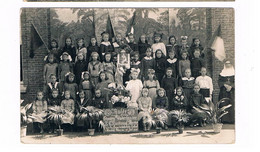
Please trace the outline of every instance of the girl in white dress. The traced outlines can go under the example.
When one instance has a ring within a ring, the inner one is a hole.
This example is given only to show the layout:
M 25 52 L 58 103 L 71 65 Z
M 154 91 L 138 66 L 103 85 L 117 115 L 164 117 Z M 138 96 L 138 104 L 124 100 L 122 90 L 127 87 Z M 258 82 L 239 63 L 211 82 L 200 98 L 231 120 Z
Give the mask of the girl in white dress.
M 141 70 L 132 68 L 131 71 L 131 80 L 127 83 L 126 88 L 126 90 L 129 90 L 131 97 L 131 99 L 127 105 L 128 108 L 138 108 L 137 100 L 140 96 L 140 93 L 143 87 L 143 85 L 140 79 L 137 79 L 140 71 Z

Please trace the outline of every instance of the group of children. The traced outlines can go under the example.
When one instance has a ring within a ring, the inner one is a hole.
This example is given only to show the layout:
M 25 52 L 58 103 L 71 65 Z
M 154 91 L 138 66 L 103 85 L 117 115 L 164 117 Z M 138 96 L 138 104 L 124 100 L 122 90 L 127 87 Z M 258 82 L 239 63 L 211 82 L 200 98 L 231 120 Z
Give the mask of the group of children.
M 139 112 L 146 111 L 150 112 L 158 108 L 168 110 L 183 110 L 193 113 L 192 107 L 201 105 L 212 99 L 212 94 L 213 90 L 212 79 L 206 75 L 207 71 L 205 67 L 203 48 L 200 43 L 199 38 L 194 38 L 191 46 L 187 45 L 188 36 L 181 36 L 181 45 L 177 45 L 176 36 L 170 36 L 168 46 L 161 41 L 162 35 L 158 33 L 154 34 L 154 44 L 149 45 L 145 34 L 141 35 L 138 43 L 134 42 L 134 34 L 128 34 L 127 39 L 123 39 L 120 34 L 116 35 L 115 42 L 110 42 L 108 33 L 102 33 L 102 43 L 98 46 L 95 36 L 92 38 L 88 47 L 85 46 L 83 38 L 77 40 L 76 48 L 72 43 L 72 38 L 66 38 L 64 47 L 60 49 L 56 40 L 52 40 L 49 53 L 45 58 L 46 63 L 43 70 L 44 86 L 44 91 L 37 93 L 37 99 L 34 103 L 34 109 L 41 109 L 40 112 L 46 111 L 48 106 L 58 105 L 68 113 L 64 119 L 64 124 L 78 125 L 83 124 L 76 121 L 75 117 L 80 111 L 80 107 L 93 106 L 100 109 L 109 108 L 113 108 L 109 104 L 109 93 L 107 88 L 110 83 L 115 83 L 124 86 L 130 93 L 131 99 L 127 104 L 127 108 L 137 108 Z M 118 61 L 118 57 L 122 52 L 130 56 L 130 65 L 119 66 Z M 43 106 L 46 108 L 36 108 Z

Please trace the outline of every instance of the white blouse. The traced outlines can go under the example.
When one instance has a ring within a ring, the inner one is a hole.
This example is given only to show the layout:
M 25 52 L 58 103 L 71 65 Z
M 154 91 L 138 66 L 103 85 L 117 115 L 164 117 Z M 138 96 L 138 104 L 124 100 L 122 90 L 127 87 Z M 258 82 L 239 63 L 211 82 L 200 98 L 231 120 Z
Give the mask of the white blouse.
M 211 95 L 213 91 L 213 87 L 212 78 L 211 78 L 208 76 L 200 76 L 196 78 L 195 83 L 199 85 L 200 87 L 201 88 L 206 89 L 210 89 L 210 93 Z

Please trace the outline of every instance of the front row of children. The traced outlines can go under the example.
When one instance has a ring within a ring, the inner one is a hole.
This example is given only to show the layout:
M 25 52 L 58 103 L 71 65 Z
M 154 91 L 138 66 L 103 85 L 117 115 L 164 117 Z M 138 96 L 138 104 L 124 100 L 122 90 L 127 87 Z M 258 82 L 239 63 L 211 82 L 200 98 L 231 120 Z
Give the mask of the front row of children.
M 168 111 L 175 110 L 183 110 L 192 113 L 194 112 L 192 107 L 197 107 L 207 103 L 207 102 L 211 97 L 213 88 L 212 85 L 212 81 L 210 77 L 206 76 L 206 68 L 201 68 L 201 76 L 197 77 L 196 80 L 192 77 L 190 69 L 185 69 L 185 77 L 182 78 L 178 86 L 176 81 L 172 76 L 172 71 L 170 68 L 166 70 L 166 74 L 163 78 L 160 86 L 159 82 L 155 79 L 155 72 L 152 68 L 148 70 L 148 78 L 142 84 L 142 81 L 138 79 L 139 71 L 138 69 L 131 69 L 131 79 L 127 84 L 125 89 L 130 91 L 131 99 L 127 105 L 128 108 L 134 108 L 138 109 L 140 113 L 153 111 L 157 109 L 163 109 Z M 97 84 L 98 88 L 95 89 L 94 98 L 92 98 L 91 88 L 89 88 L 89 74 L 86 72 L 82 74 L 83 81 L 79 87 L 79 89 L 75 81 L 73 84 L 74 74 L 67 74 L 68 83 L 64 84 L 63 88 L 59 88 L 59 84 L 56 80 L 55 75 L 52 75 L 51 79 L 51 83 L 48 83 L 46 92 L 47 100 L 43 98 L 45 92 L 37 92 L 37 100 L 33 104 L 33 114 L 42 120 L 35 119 L 34 122 L 38 123 L 41 133 L 43 129 L 42 125 L 44 117 L 46 117 L 47 107 L 56 105 L 61 107 L 64 112 L 62 119 L 62 123 L 66 126 L 69 126 L 70 130 L 74 128 L 87 127 L 84 123 L 78 121 L 77 117 L 80 112 L 81 107 L 93 106 L 100 109 L 110 108 L 108 105 L 108 97 L 105 92 L 108 85 L 105 72 L 101 72 L 99 75 L 99 83 Z M 50 124 L 50 132 L 53 132 L 55 128 L 55 124 Z M 200 125 L 204 124 L 201 120 Z M 63 101 L 60 97 L 63 96 Z M 79 90 L 78 96 L 76 95 Z

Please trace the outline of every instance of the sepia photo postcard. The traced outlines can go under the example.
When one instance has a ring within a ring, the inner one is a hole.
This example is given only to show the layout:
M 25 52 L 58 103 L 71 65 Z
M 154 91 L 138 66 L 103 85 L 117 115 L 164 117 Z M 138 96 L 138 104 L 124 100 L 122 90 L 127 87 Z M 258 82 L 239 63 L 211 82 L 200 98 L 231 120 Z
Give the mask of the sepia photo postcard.
M 234 8 L 201 8 L 197 7 L 167 8 L 89 8 L 21 8 L 20 13 L 20 127 L 20 135 L 21 143 L 28 144 L 235 144 L 235 35 Z

